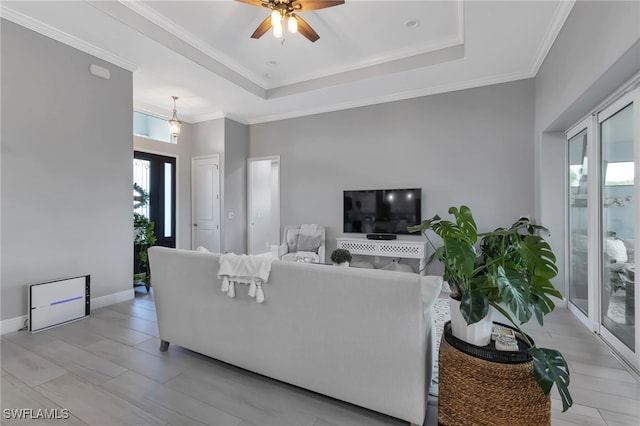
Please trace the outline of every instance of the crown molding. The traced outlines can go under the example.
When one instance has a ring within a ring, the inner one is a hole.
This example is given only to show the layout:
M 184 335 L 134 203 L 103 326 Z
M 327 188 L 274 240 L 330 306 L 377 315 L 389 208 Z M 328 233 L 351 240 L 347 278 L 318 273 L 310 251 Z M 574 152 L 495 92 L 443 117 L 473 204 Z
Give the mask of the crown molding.
M 139 68 L 137 64 L 96 46 L 86 42 L 72 35 L 57 29 L 47 24 L 16 11 L 0 3 L 0 17 L 62 43 L 71 47 L 120 67 L 131 72 L 135 71 Z
M 210 113 L 193 116 L 193 123 L 197 123 L 220 119 L 227 118 L 227 113 L 221 112 L 212 112 L 214 113 Z
M 282 81 L 274 82 L 252 72 L 230 58 L 211 48 L 211 46 L 195 35 L 143 3 L 139 1 L 130 1 L 118 0 L 118 3 L 163 29 L 180 40 L 233 72 L 257 85 L 267 93 L 288 86 L 309 81 L 327 78 L 337 75 L 363 69 L 373 69 L 397 62 L 407 61 L 413 57 L 417 57 L 460 45 L 464 45 L 465 23 L 465 9 L 463 0 L 457 0 L 457 32 L 452 38 L 420 48 L 395 50 L 392 54 L 374 58 L 369 58 L 349 66 L 339 66 L 324 70 L 321 72 L 302 75 Z M 187 57 L 183 52 L 177 52 Z M 268 93 L 264 98 L 268 98 Z
M 249 125 L 250 124 L 246 118 L 244 117 L 239 116 L 235 114 L 226 113 L 224 114 L 225 118 L 226 118 L 245 125 Z
M 250 117 L 246 121 L 250 125 L 282 120 L 355 108 L 410 99 L 415 98 L 463 90 L 520 80 L 532 78 L 529 72 L 520 72 L 501 75 L 432 87 L 413 91 L 407 91 L 394 94 L 364 99 L 356 101 L 330 105 L 322 107 L 265 116 Z
M 165 120 L 171 119 L 172 115 L 172 109 L 169 113 L 164 109 L 151 104 L 142 103 L 138 102 L 134 102 L 133 106 L 133 110 L 139 112 L 149 115 Z M 181 120 L 187 122 L 189 121 L 185 121 L 181 113 Z
M 407 49 L 394 54 L 372 59 L 367 59 L 349 66 L 340 66 L 329 68 L 320 72 L 307 73 L 296 78 L 281 81 L 273 82 L 266 87 L 267 93 L 267 98 L 271 97 L 270 93 L 280 92 L 283 88 L 298 86 L 304 86 L 308 83 L 322 81 L 329 82 L 341 76 L 350 75 L 357 75 L 361 73 L 368 75 L 372 75 L 377 70 L 389 69 L 389 67 L 402 67 L 402 64 L 406 64 L 439 52 L 458 47 L 464 47 L 464 40 L 459 34 L 454 38 L 437 44 L 433 44 L 426 48 L 416 49 Z M 329 87 L 336 84 L 328 83 L 323 87 Z M 416 65 L 408 68 L 413 69 L 421 67 Z M 355 82 L 361 78 L 352 78 Z M 383 70 L 383 74 L 389 73 Z
M 246 118 L 237 114 L 221 112 L 217 112 L 195 115 L 180 113 L 178 110 L 180 120 L 185 123 L 190 124 L 194 124 L 214 120 L 227 118 L 245 125 L 250 124 Z M 169 120 L 172 115 L 172 110 L 168 111 L 162 108 L 158 108 L 157 106 L 145 103 L 135 102 L 133 108 L 135 111 L 149 115 L 165 120 Z
M 419 55 L 413 56 L 367 67 L 354 69 L 354 70 L 342 73 L 334 74 L 324 77 L 269 89 L 267 93 L 267 98 L 270 99 L 287 96 L 295 94 L 304 93 L 363 80 L 370 78 L 394 74 L 399 72 L 408 71 L 457 60 L 464 58 L 465 50 L 465 45 L 457 45 Z
M 213 49 L 201 39 L 148 6 L 139 1 L 128 1 L 118 0 L 119 3 L 153 23 L 157 25 L 217 62 L 221 63 L 234 72 L 264 88 L 265 84 L 265 80 L 259 76 L 236 63 L 234 60 Z
M 134 29 L 139 33 L 211 72 L 237 86 L 251 93 L 264 99 L 266 98 L 266 92 L 261 86 L 250 79 L 245 77 L 222 62 L 209 55 L 174 33 L 176 26 L 168 21 L 157 22 L 158 16 L 148 11 L 149 18 L 138 12 L 145 7 L 139 5 L 140 2 L 108 1 L 102 1 L 86 0 L 87 3 L 121 23 Z M 165 28 L 165 26 L 173 26 L 172 30 Z
M 337 66 L 330 68 L 323 69 L 322 71 L 300 75 L 296 78 L 284 81 L 270 82 L 265 86 L 267 93 L 272 92 L 277 92 L 288 86 L 303 85 L 308 82 L 315 80 L 321 80 L 330 81 L 332 77 L 365 70 L 372 71 L 395 65 L 393 64 L 407 63 L 416 58 L 423 57 L 442 51 L 459 46 L 464 46 L 465 40 L 465 12 L 464 1 L 460 0 L 455 0 L 457 3 L 457 30 L 454 36 L 448 39 L 417 48 L 396 49 L 392 54 L 386 54 L 372 58 L 368 58 L 348 66 Z M 326 84 L 327 88 L 335 84 Z M 413 68 L 421 67 L 417 65 Z
M 535 77 L 547 56 L 566 21 L 575 3 L 575 0 L 566 0 L 558 3 L 554 16 L 548 27 L 544 37 L 535 56 L 530 68 L 530 73 L 531 77 Z

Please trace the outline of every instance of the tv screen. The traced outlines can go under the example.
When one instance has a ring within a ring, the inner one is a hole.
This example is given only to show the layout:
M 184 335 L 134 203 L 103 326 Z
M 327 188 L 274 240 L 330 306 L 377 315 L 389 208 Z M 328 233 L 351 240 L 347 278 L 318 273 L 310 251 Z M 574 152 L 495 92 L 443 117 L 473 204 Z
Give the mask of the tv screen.
M 344 190 L 343 212 L 344 218 L 343 233 L 381 233 L 408 234 L 407 227 L 421 223 L 421 188 L 408 189 L 362 190 Z

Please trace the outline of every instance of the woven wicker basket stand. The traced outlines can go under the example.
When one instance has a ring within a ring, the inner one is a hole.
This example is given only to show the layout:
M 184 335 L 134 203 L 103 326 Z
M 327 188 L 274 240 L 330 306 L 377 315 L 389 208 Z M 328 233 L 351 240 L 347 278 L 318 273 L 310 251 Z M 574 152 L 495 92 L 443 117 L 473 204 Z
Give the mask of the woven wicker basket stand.
M 456 347 L 459 341 L 451 335 L 450 323 L 446 325 L 441 342 L 439 353 L 439 381 L 438 424 L 444 426 L 541 426 L 550 425 L 550 397 L 542 392 L 533 375 L 533 362 L 517 360 L 513 362 L 482 359 L 482 355 L 471 355 Z

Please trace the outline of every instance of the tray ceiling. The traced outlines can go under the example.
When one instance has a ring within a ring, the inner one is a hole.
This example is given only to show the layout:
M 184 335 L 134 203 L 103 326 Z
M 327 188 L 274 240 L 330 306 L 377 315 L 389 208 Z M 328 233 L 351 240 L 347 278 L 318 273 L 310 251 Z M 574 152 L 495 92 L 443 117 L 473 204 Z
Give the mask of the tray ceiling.
M 320 34 L 320 39 L 313 44 L 299 34 L 285 34 L 284 43 L 268 33 L 258 40 L 250 38 L 251 33 L 268 14 L 269 10 L 229 0 L 205 1 L 2 1 L 1 16 L 134 72 L 134 109 L 164 117 L 170 116 L 173 95 L 178 96 L 178 112 L 183 121 L 196 122 L 226 116 L 245 123 L 256 123 L 534 77 L 572 7 L 573 1 L 369 1 L 347 0 L 343 5 L 299 14 Z

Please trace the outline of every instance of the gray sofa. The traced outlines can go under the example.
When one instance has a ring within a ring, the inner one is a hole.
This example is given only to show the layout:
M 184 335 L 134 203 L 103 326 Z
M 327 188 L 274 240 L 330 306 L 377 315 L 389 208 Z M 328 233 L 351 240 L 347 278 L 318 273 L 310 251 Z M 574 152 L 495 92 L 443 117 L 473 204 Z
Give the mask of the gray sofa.
M 234 300 L 221 292 L 221 281 L 217 277 L 220 255 L 216 254 L 152 246 L 149 250 L 159 332 L 165 351 L 169 342 L 257 373 L 420 425 L 424 422 L 431 378 L 433 341 L 431 311 L 442 285 L 441 278 L 408 273 L 336 267 L 328 265 L 274 261 L 268 282 L 264 285 L 265 301 L 259 304 L 247 295 L 248 286 L 238 285 Z

